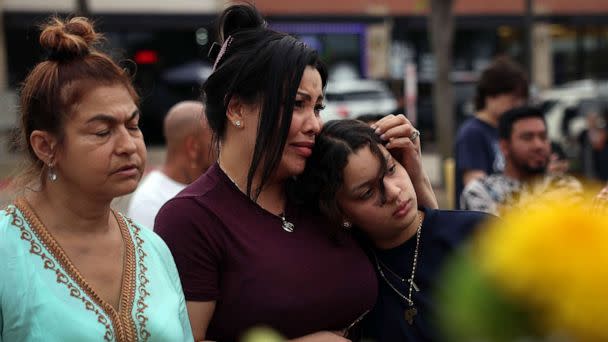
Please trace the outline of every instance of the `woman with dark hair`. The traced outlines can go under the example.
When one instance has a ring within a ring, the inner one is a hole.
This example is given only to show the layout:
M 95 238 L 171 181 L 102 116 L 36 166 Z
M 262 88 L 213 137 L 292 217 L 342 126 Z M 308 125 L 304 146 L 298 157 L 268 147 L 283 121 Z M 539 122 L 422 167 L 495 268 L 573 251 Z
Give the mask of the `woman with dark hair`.
M 425 207 L 418 199 L 407 170 L 391 155 L 384 142 L 364 123 L 353 120 L 327 122 L 319 135 L 298 185 L 301 197 L 333 222 L 334 231 L 339 232 L 344 227 L 353 227 L 353 231 L 367 250 L 376 270 L 379 283 L 379 294 L 375 305 L 363 322 L 363 337 L 379 342 L 410 341 L 425 341 L 437 339 L 436 330 L 432 323 L 434 319 L 432 289 L 438 285 L 438 272 L 446 259 L 487 215 L 478 212 L 437 210 Z M 419 142 L 412 142 L 419 154 Z
M 182 282 L 195 338 L 234 342 L 246 330 L 257 325 L 268 325 L 288 338 L 299 338 L 303 341 L 344 341 L 343 330 L 374 305 L 377 285 L 372 266 L 364 254 L 348 234 L 340 234 L 331 239 L 327 233 L 327 220 L 296 204 L 290 196 L 294 178 L 302 172 L 315 144 L 315 137 L 321 129 L 320 112 L 323 108 L 323 91 L 327 78 L 327 72 L 316 52 L 291 36 L 268 29 L 261 15 L 252 6 L 236 5 L 225 10 L 219 19 L 222 44 L 215 62 L 214 71 L 203 86 L 207 118 L 219 144 L 219 161 L 202 176 L 163 207 L 156 218 L 155 229 L 166 241 L 175 258 Z M 398 146 L 404 134 L 412 133 L 403 116 L 392 116 L 378 123 L 378 131 Z M 421 173 L 421 190 L 432 204 L 436 201 L 426 177 Z
M 40 37 L 40 45 L 48 51 L 48 59 L 36 65 L 24 82 L 21 94 L 21 143 L 29 164 L 16 186 L 19 197 L 0 213 L 0 341 L 192 341 L 192 336 L 178 274 L 169 250 L 158 236 L 111 209 L 112 200 L 135 190 L 143 171 L 146 159 L 146 150 L 138 123 L 140 115 L 137 105 L 138 97 L 131 83 L 130 76 L 107 55 L 93 48 L 100 38 L 86 18 L 77 17 L 66 21 L 54 18 L 44 27 Z

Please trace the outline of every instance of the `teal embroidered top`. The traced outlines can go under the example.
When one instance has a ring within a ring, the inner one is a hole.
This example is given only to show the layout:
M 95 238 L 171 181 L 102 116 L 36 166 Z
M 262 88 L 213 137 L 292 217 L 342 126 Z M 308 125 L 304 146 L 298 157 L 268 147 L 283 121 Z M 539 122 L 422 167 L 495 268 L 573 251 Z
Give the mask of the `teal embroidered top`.
M 0 211 L 0 342 L 17 341 L 187 341 L 193 340 L 180 281 L 171 253 L 163 241 L 149 229 L 142 228 L 121 214 L 115 214 L 119 224 L 125 247 L 124 252 L 125 256 L 119 310 L 102 300 L 86 282 L 61 248 L 24 200 L 18 200 L 13 204 Z

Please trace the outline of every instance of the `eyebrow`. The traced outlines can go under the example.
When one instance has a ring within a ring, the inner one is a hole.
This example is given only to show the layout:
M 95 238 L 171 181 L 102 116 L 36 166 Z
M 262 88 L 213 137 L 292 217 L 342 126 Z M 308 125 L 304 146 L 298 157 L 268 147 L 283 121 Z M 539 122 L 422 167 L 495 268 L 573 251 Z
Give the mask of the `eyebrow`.
M 313 99 L 312 98 L 309 94 L 299 90 L 297 91 L 297 95 L 299 95 L 303 97 L 307 100 L 309 101 Z M 324 99 L 323 95 L 320 95 L 317 100 L 317 101 L 322 100 Z
M 116 123 L 118 120 L 113 116 L 106 114 L 101 113 L 96 115 L 88 120 L 87 119 L 87 124 L 92 122 L 99 121 L 112 123 Z M 138 116 L 140 115 L 140 111 L 141 110 L 137 109 L 135 111 L 131 113 L 130 117 L 127 120 L 127 122 L 132 120 Z

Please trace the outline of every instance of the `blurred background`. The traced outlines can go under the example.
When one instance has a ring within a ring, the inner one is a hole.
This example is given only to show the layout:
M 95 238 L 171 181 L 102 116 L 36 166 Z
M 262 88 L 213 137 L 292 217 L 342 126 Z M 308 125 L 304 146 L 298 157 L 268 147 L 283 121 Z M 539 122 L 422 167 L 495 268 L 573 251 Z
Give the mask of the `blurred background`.
M 459 123 L 474 113 L 473 99 L 478 76 L 494 57 L 507 54 L 528 69 L 533 91 L 532 98 L 546 113 L 550 137 L 571 162 L 571 171 L 582 176 L 608 180 L 608 171 L 589 170 L 585 157 L 585 139 L 590 129 L 606 129 L 605 109 L 608 104 L 608 16 L 608 0 L 310 0 L 304 1 L 252 0 L 275 29 L 293 34 L 317 50 L 330 68 L 330 83 L 327 88 L 327 108 L 322 115 L 325 120 L 371 114 L 405 113 L 422 131 L 425 164 L 440 197 L 444 186 L 444 161 L 451 157 L 454 136 Z M 142 129 L 151 154 L 150 167 L 161 161 L 163 153 L 162 120 L 167 110 L 177 101 L 200 98 L 199 89 L 212 69 L 206 54 L 216 38 L 214 18 L 230 1 L 216 0 L 0 0 L 0 192 L 13 174 L 18 158 L 10 142 L 17 116 L 17 99 L 20 83 L 31 68 L 43 57 L 37 42 L 40 24 L 51 14 L 68 15 L 76 13 L 95 18 L 98 30 L 106 34 L 107 41 L 105 49 L 135 73 L 135 83 L 142 97 Z M 434 85 L 438 95 L 433 97 Z

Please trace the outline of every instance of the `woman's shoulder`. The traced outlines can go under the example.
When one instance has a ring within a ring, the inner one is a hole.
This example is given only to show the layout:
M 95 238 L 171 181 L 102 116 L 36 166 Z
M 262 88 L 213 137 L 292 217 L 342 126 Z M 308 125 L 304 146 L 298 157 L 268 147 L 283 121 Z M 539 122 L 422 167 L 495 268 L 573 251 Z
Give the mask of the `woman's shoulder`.
M 38 241 L 34 233 L 29 226 L 23 215 L 17 207 L 12 204 L 0 209 L 0 273 L 2 273 L 2 267 L 7 265 L 1 261 L 21 259 L 26 256 L 31 255 L 32 248 L 38 249 L 42 247 Z
M 479 211 L 457 210 L 431 209 L 425 209 L 426 215 L 432 217 L 436 220 L 451 222 L 453 224 L 466 224 L 479 222 L 490 218 L 495 217 L 493 215 Z
M 451 240 L 461 240 L 467 238 L 481 227 L 489 220 L 496 218 L 495 216 L 482 212 L 475 211 L 455 210 L 425 209 L 426 219 L 430 227 L 434 234 L 441 238 Z
M 23 218 L 18 208 L 14 204 L 10 204 L 3 207 L 0 211 L 0 245 L 4 245 L 8 243 L 14 243 L 14 239 L 20 237 L 23 230 L 28 230 L 27 222 Z
M 204 215 L 209 212 L 213 211 L 214 208 L 223 204 L 232 202 L 233 193 L 222 178 L 219 168 L 216 164 L 205 173 L 164 204 L 159 211 L 157 217 L 165 218 L 169 217 L 172 221 L 183 219 L 190 220 L 191 216 Z
M 217 163 L 208 168 L 208 170 L 187 186 L 175 196 L 172 198 L 179 200 L 195 198 L 204 199 L 208 197 L 217 191 L 221 191 L 223 183 L 222 180 L 222 172 Z

